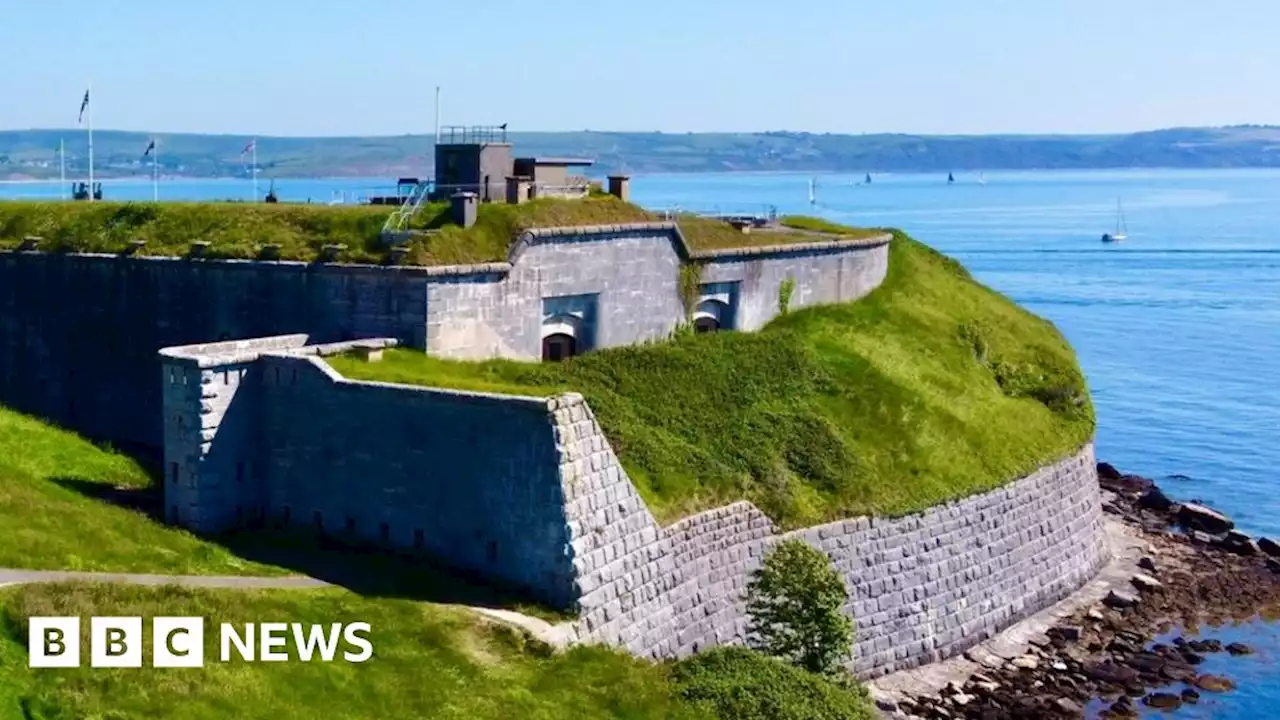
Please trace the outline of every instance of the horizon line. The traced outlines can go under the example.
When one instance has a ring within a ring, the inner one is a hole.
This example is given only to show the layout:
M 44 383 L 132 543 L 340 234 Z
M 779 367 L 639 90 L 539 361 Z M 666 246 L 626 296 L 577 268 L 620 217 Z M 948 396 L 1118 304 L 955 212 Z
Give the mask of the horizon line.
M 1280 125 L 1243 123 L 1241 124 L 1192 126 L 1170 126 L 1128 131 L 1104 132 L 1014 132 L 926 133 L 887 131 L 863 132 L 840 132 L 778 129 L 770 130 L 712 130 L 690 131 L 653 130 L 562 129 L 556 130 L 508 130 L 509 135 L 593 134 L 610 135 L 787 135 L 844 137 L 865 137 L 888 136 L 932 138 L 1034 138 L 1057 137 L 1090 138 L 1114 137 L 1182 130 L 1280 129 Z M 295 140 L 380 139 L 434 138 L 434 132 L 389 134 L 288 135 L 267 133 L 141 130 L 114 128 L 95 128 L 93 132 L 165 136 L 177 136 L 181 135 L 235 138 L 271 138 Z M 0 128 L 0 134 L 34 132 L 77 134 L 86 132 L 85 128 L 28 127 L 24 128 Z

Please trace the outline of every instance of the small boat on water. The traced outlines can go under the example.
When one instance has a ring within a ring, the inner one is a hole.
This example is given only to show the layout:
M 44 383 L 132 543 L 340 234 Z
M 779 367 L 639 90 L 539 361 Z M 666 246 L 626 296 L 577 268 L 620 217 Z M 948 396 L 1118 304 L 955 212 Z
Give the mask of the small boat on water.
M 985 175 L 984 173 L 980 173 L 978 181 L 978 184 L 983 185 L 987 184 L 986 183 L 985 179 Z
M 1102 242 L 1107 243 L 1121 242 L 1127 239 L 1127 223 L 1123 211 L 1121 201 L 1117 197 L 1117 204 L 1116 227 L 1114 232 L 1104 233 L 1101 238 Z
M 947 182 L 949 184 L 953 184 L 955 183 L 955 179 L 953 173 L 949 172 Z
M 812 177 L 809 182 L 809 205 L 816 205 L 817 199 L 817 177 Z
M 865 184 L 869 185 L 870 184 L 872 183 L 872 178 L 871 176 L 868 172 L 865 177 Z

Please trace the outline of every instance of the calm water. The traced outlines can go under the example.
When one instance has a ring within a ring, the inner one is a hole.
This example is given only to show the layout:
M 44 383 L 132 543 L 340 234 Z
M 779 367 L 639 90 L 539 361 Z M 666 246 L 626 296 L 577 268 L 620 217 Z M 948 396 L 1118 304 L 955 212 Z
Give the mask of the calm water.
M 877 176 L 871 186 L 854 185 L 859 176 L 819 175 L 816 207 L 808 205 L 808 175 L 758 174 L 636 177 L 633 184 L 634 199 L 649 206 L 728 211 L 756 210 L 771 202 L 782 212 L 811 212 L 854 224 L 900 227 L 965 263 L 978 278 L 1056 323 L 1077 349 L 1091 385 L 1099 416 L 1098 455 L 1124 469 L 1157 477 L 1186 476 L 1166 483 L 1178 495 L 1199 497 L 1230 513 L 1246 531 L 1280 536 L 1280 504 L 1273 493 L 1280 463 L 1280 171 L 988 172 L 982 185 L 975 176 L 961 176 L 949 187 L 942 176 Z M 1246 625 L 1231 630 L 1232 637 L 1259 645 L 1260 654 L 1237 660 L 1214 659 L 1215 668 L 1241 680 L 1241 689 L 1178 715 L 1183 717 L 1249 719 L 1280 716 L 1280 633 L 1275 626 Z M 385 191 L 389 180 L 280 180 L 275 186 L 282 199 L 321 202 Z M 249 198 L 250 183 L 243 181 L 164 182 L 161 197 L 191 199 Z M 1099 235 L 1114 228 L 1117 197 L 1123 198 L 1130 240 L 1119 246 L 1102 246 Z M 150 199 L 152 187 L 145 182 L 107 183 L 109 198 Z M 0 184 L 0 196 L 58 196 L 57 186 Z

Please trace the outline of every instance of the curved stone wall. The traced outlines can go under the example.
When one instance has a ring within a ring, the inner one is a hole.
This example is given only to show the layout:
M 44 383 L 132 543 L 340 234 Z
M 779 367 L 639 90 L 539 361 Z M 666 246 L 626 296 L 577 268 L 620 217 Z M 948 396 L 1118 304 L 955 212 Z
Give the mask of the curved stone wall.
M 1091 577 L 1108 559 L 1092 446 L 994 491 L 897 519 L 857 518 L 781 534 L 753 504 L 742 502 L 705 512 L 660 529 L 620 466 L 588 407 L 576 396 L 563 396 L 553 408 L 573 557 L 580 594 L 580 618 L 569 630 L 574 641 L 619 645 L 640 656 L 677 657 L 716 645 L 743 642 L 747 621 L 742 595 L 751 574 L 770 545 L 784 538 L 798 536 L 829 554 L 849 586 L 850 601 L 845 609 L 856 621 L 856 640 L 851 669 L 866 678 L 950 657 L 1064 597 Z

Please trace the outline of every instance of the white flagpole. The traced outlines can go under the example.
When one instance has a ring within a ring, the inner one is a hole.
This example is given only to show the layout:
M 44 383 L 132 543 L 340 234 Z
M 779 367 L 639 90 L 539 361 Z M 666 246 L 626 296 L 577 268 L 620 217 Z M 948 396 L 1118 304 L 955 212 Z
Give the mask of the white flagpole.
M 440 86 L 436 86 L 435 91 L 435 143 L 439 145 L 440 135 Z
M 252 145 L 252 164 L 253 186 L 253 202 L 258 202 L 258 180 L 257 157 L 256 137 L 254 137 Z
M 90 81 L 87 91 L 89 101 L 87 109 L 88 113 L 88 134 L 89 168 L 89 192 L 88 199 L 91 203 L 94 199 L 94 157 L 93 134 L 93 109 L 92 86 Z
M 158 203 L 158 144 L 152 138 L 153 150 L 152 148 L 153 166 L 153 201 Z
M 66 183 L 65 160 L 65 143 L 64 139 L 60 138 L 60 146 L 59 150 L 60 162 L 60 196 L 64 201 L 66 198 Z

